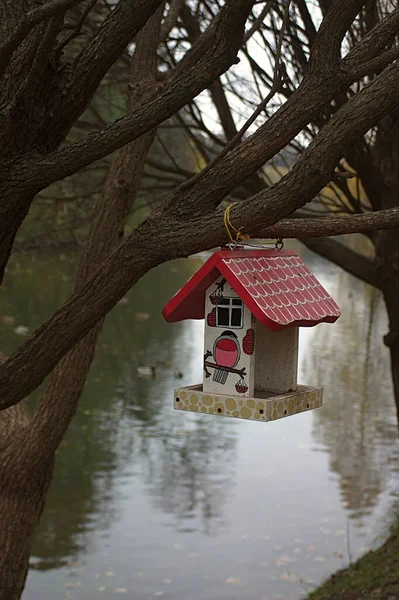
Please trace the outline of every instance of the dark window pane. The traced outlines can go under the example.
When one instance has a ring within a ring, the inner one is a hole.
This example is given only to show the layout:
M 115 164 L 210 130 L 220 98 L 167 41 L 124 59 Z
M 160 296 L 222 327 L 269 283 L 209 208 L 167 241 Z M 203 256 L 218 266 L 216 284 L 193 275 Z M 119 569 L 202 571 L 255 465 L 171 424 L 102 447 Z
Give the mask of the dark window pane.
M 242 300 L 240 299 L 233 299 L 232 302 L 233 306 L 234 305 L 242 306 Z
M 221 305 L 229 305 L 230 303 L 230 299 L 224 299 L 220 302 L 218 303 Z
M 230 325 L 229 320 L 229 310 L 226 308 L 218 308 L 217 313 L 218 316 L 217 323 L 220 326 L 228 326 Z
M 232 308 L 231 326 L 238 327 L 242 326 L 242 310 L 238 308 L 234 308 L 233 310 Z

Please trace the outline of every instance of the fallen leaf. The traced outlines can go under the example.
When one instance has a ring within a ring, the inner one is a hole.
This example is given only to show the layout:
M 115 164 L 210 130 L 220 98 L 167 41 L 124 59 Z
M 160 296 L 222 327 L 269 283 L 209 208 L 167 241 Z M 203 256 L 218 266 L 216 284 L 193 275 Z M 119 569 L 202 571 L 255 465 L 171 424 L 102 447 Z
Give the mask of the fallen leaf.
M 21 336 L 25 336 L 29 335 L 29 328 L 25 326 L 19 325 L 21 326 L 17 326 L 14 330 L 14 333 Z
M 78 581 L 74 582 L 69 582 L 65 584 L 65 587 L 70 588 L 76 588 L 81 586 L 82 584 L 82 582 Z
M 164 593 L 164 592 L 160 590 L 161 591 L 158 591 L 153 594 L 155 597 L 159 597 L 163 595 Z
M 280 556 L 276 562 L 277 567 L 279 567 L 288 564 L 295 563 L 296 561 L 296 559 L 286 555 L 282 555 L 284 556 Z
M 128 303 L 129 301 L 127 297 L 125 297 L 121 298 L 118 302 L 118 304 L 122 304 L 123 305 Z
M 115 574 L 116 573 L 111 570 L 107 570 L 109 571 L 105 572 L 105 575 L 108 576 L 114 576 Z
M 314 559 L 314 561 L 321 562 L 325 562 L 325 558 L 321 556 L 316 556 Z
M 141 321 L 145 321 L 149 319 L 150 318 L 150 314 L 146 312 L 137 312 L 135 315 L 136 320 Z
M 232 577 L 230 577 L 225 580 L 226 585 L 227 584 L 232 584 L 237 585 L 241 583 L 241 579 Z
M 286 571 L 280 575 L 280 580 L 285 581 L 291 582 L 295 583 L 298 582 L 298 578 L 294 574 L 287 571 Z
M 102 591 L 101 592 L 106 590 L 106 587 L 104 586 L 100 586 L 98 589 L 98 591 Z
M 117 588 L 113 591 L 116 593 L 123 594 L 127 593 L 127 588 Z

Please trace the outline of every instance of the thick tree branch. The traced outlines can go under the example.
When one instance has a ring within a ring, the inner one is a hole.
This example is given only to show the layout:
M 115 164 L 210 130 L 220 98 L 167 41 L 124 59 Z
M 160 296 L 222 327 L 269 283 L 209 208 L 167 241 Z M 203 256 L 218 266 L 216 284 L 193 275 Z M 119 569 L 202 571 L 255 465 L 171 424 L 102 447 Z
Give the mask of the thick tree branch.
M 182 6 L 185 0 L 171 0 L 169 10 L 167 15 L 162 25 L 160 33 L 160 42 L 165 42 L 168 36 L 176 24 Z
M 353 70 L 353 75 L 356 79 L 360 79 L 366 76 L 371 76 L 381 71 L 389 64 L 396 60 L 399 56 L 399 46 L 391 49 L 358 67 Z M 399 30 L 399 18 L 398 20 L 398 32 Z
M 318 238 L 316 239 L 300 239 L 303 244 L 316 253 L 332 262 L 352 275 L 373 286 L 380 290 L 381 283 L 374 262 L 342 244 L 334 240 L 327 238 Z
M 26 16 L 13 33 L 0 47 L 0 79 L 4 73 L 14 52 L 33 28 L 40 23 L 77 5 L 85 0 L 53 0 L 27 13 Z
M 35 166 L 29 165 L 29 177 L 37 189 L 41 189 L 53 182 L 72 174 L 78 170 L 107 155 L 140 136 L 171 116 L 205 88 L 234 62 L 242 41 L 246 19 L 255 0 L 235 0 L 235 2 L 226 4 L 222 12 L 217 25 L 213 31 L 213 42 L 211 47 L 195 67 L 190 69 L 156 98 L 133 113 L 115 122 L 103 130 L 89 135 L 80 142 L 53 154 L 40 161 Z M 79 85 L 75 94 L 79 94 Z
M 81 256 L 75 283 L 75 292 L 79 291 L 118 245 L 123 236 L 123 230 L 137 191 L 138 185 L 143 171 L 145 159 L 154 137 L 154 131 L 150 131 L 139 139 L 121 149 L 114 155 L 104 186 L 103 192 L 94 209 L 88 239 Z M 33 421 L 34 434 L 40 442 L 40 452 L 37 458 L 38 463 L 56 450 L 63 436 L 77 407 L 87 374 L 94 355 L 97 338 L 102 326 L 102 319 L 58 364 L 52 373 L 49 383 L 34 412 Z M 163 9 L 161 5 L 137 36 L 135 50 L 131 63 L 127 101 L 131 110 L 144 101 L 145 97 L 155 93 L 157 74 L 157 52 Z
M 259 237 L 280 238 L 307 238 L 342 235 L 356 233 L 360 233 L 382 229 L 399 229 L 399 207 L 385 210 L 363 214 L 356 214 L 344 216 L 334 216 L 311 218 L 300 218 L 284 219 L 276 223 L 272 226 L 257 233 Z
M 71 67 L 65 70 L 64 75 L 59 84 L 61 92 L 58 103 L 55 108 L 53 121 L 45 126 L 49 148 L 57 148 L 63 140 L 76 120 L 86 107 L 99 85 L 103 77 L 151 16 L 165 0 L 120 0 L 109 14 L 89 43 L 78 56 Z
M 0 408 L 4 409 L 15 404 L 33 390 L 54 367 L 61 358 L 110 310 L 129 288 L 151 268 L 163 262 L 222 244 L 227 240 L 222 215 L 218 213 L 182 222 L 167 210 L 167 204 L 153 212 L 103 264 L 95 274 L 79 292 L 75 294 L 41 327 L 36 331 L 0 369 Z M 290 172 L 275 185 L 234 207 L 230 215 L 233 223 L 255 233 L 274 223 L 312 199 L 328 182 L 347 145 L 366 133 L 373 124 L 385 114 L 394 109 L 399 101 L 399 63 L 389 67 L 367 87 L 345 104 L 321 131 Z M 196 199 L 196 204 L 202 200 L 200 194 Z
M 310 63 L 310 68 L 319 72 L 325 73 L 336 69 L 339 64 L 342 40 L 356 16 L 364 5 L 366 0 L 334 0 L 320 26 L 320 28 L 312 46 L 312 53 Z
M 361 69 L 371 61 L 377 57 L 391 45 L 399 29 L 399 8 L 397 8 L 386 17 L 379 22 L 367 35 L 363 37 L 349 53 L 344 60 L 345 69 L 354 73 L 356 78 L 356 72 L 360 69 L 361 76 L 365 75 Z

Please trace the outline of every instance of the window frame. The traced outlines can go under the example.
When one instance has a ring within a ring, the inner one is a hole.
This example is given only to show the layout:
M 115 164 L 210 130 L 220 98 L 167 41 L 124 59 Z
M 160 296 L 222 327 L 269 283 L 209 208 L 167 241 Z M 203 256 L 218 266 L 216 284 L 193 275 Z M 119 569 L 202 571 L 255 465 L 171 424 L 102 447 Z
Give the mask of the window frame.
M 224 297 L 222 302 L 217 305 L 216 316 L 216 327 L 223 328 L 238 329 L 242 329 L 244 325 L 244 305 L 242 299 L 238 297 Z M 228 311 L 228 324 L 219 324 L 219 308 L 223 308 Z M 240 310 L 241 316 L 240 325 L 232 325 L 232 319 L 233 309 Z M 235 305 L 232 301 L 236 301 Z M 228 301 L 228 304 L 225 302 Z M 240 304 L 237 303 L 240 302 Z

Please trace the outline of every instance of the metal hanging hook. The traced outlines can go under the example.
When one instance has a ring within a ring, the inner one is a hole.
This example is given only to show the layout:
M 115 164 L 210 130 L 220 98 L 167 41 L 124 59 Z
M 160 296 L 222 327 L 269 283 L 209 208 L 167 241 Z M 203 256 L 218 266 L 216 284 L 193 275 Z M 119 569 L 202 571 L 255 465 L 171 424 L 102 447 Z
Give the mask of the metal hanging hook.
M 284 243 L 282 239 L 283 238 L 278 238 L 276 241 L 275 245 L 275 249 L 279 251 L 280 250 L 284 248 Z

